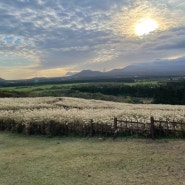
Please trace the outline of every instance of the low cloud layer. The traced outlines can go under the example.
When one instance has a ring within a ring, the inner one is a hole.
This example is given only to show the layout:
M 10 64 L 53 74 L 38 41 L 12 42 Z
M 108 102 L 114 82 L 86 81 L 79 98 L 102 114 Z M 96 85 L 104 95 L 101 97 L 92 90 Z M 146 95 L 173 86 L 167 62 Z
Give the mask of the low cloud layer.
M 81 1 L 77 0 L 57 0 L 53 1 L 45 0 L 7 0 L 0 2 L 0 15 L 1 19 L 0 26 L 0 70 L 2 78 L 11 79 L 29 78 L 40 76 L 63 76 L 68 71 L 79 71 L 84 69 L 101 70 L 108 70 L 123 67 L 132 64 L 142 62 L 149 62 L 160 59 L 183 57 L 185 49 L 185 4 L 183 0 L 138 0 L 134 1 L 126 0 L 108 0 L 104 1 L 96 0 Z M 156 20 L 159 25 L 159 29 L 148 35 L 138 37 L 134 32 L 134 28 L 138 21 L 143 18 L 151 18 Z

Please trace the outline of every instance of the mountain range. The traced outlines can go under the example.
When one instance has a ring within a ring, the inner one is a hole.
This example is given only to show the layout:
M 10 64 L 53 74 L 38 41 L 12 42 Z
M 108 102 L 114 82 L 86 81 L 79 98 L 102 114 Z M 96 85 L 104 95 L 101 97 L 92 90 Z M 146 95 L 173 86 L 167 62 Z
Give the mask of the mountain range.
M 141 63 L 127 66 L 127 67 L 119 69 L 114 69 L 110 71 L 104 72 L 88 70 L 84 70 L 80 72 L 67 72 L 65 77 L 51 77 L 53 78 L 39 77 L 30 79 L 14 80 L 6 80 L 2 78 L 0 78 L 0 83 L 2 84 L 7 82 L 8 83 L 17 83 L 17 81 L 25 81 L 25 83 L 35 83 L 40 82 L 44 83 L 49 82 L 62 82 L 70 80 L 81 80 L 96 79 L 100 78 L 105 79 L 110 78 L 108 79 L 121 78 L 144 77 L 149 77 L 154 76 L 152 77 L 165 76 L 163 77 L 168 76 L 166 77 L 173 76 L 181 76 L 185 77 L 185 58 L 180 58 L 182 59 L 164 60 L 158 60 L 153 62 L 147 63 Z
M 160 60 L 150 63 L 143 63 L 132 65 L 130 65 L 124 68 L 119 69 L 115 69 L 107 72 L 94 71 L 90 70 L 84 70 L 78 73 L 71 76 L 71 77 L 76 78 L 88 78 L 109 77 L 134 77 L 139 76 L 137 77 L 148 76 L 185 76 L 185 60 L 184 58 L 180 60 L 175 60 L 171 61 L 171 60 L 160 61 Z

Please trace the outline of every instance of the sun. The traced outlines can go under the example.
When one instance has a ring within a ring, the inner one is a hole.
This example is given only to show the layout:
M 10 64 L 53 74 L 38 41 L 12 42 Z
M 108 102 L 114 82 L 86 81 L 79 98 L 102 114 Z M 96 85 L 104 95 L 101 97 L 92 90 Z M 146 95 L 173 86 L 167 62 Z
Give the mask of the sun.
M 140 19 L 135 26 L 135 34 L 138 36 L 148 35 L 150 33 L 158 29 L 159 27 L 158 23 L 154 19 L 148 18 L 142 18 L 144 19 Z

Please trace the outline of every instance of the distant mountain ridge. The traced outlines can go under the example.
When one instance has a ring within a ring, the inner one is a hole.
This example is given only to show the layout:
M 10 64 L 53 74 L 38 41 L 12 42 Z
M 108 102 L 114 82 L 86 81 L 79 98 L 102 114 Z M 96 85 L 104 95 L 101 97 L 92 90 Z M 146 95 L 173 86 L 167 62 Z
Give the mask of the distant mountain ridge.
M 95 77 L 104 76 L 104 73 L 99 71 L 85 70 L 82 71 L 72 76 L 73 77 Z
M 0 78 L 0 83 L 2 84 L 7 83 L 11 84 L 16 83 L 20 81 L 24 81 L 26 83 L 39 82 L 37 83 L 56 82 L 62 82 L 70 80 L 81 80 L 94 79 L 101 78 L 99 79 L 124 78 L 140 77 L 161 76 L 181 76 L 185 77 L 185 57 L 183 58 L 171 60 L 158 60 L 154 62 L 146 63 L 141 63 L 127 66 L 124 68 L 118 69 L 114 69 L 110 71 L 106 72 L 95 71 L 89 70 L 83 70 L 80 72 L 68 72 L 67 71 L 66 76 L 60 77 L 37 77 L 30 79 L 10 80 L 6 80 L 2 78 Z
M 77 74 L 79 72 L 68 72 L 64 75 L 67 76 L 71 76 Z
M 0 81 L 5 81 L 5 79 L 1 78 L 0 77 Z
M 76 78 L 89 77 L 125 77 L 144 76 L 185 76 L 185 60 L 184 58 L 180 60 L 176 60 L 170 61 L 172 60 L 161 61 L 157 61 L 150 63 L 143 63 L 132 65 L 130 65 L 124 68 L 120 69 L 116 69 L 106 72 L 95 71 L 89 70 L 84 70 L 72 76 L 72 77 Z

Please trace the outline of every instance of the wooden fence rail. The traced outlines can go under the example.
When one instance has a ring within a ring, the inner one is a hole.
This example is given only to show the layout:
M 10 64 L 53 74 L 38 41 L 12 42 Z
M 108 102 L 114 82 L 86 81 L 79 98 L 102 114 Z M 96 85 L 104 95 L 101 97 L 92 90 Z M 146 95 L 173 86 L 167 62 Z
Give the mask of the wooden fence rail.
M 119 120 L 116 118 L 114 118 L 114 130 L 116 134 L 121 133 L 124 131 L 136 131 L 133 133 L 137 133 L 140 134 L 140 133 L 144 134 L 144 133 L 148 135 L 149 137 L 153 139 L 156 137 L 160 136 L 177 135 L 181 134 L 184 138 L 185 134 L 185 123 L 166 120 L 155 120 L 154 117 L 150 117 L 150 122 L 146 123 L 137 121 L 127 120 Z M 114 136 L 115 138 L 115 135 Z
M 32 122 L 27 124 L 21 123 L 16 122 L 15 120 L 11 119 L 6 120 L 0 119 L 0 130 L 6 130 L 19 133 L 23 133 L 31 135 L 36 134 L 56 136 L 61 136 L 76 135 L 93 137 L 94 136 L 111 136 L 115 139 L 117 136 L 138 135 L 145 136 L 154 139 L 157 137 L 170 136 L 174 136 L 181 137 L 185 138 L 185 123 L 166 120 L 157 120 L 152 117 L 150 118 L 150 122 L 143 122 L 128 120 L 121 120 L 115 117 L 113 121 L 109 123 L 101 123 L 95 122 L 91 119 L 88 123 L 74 122 L 76 123 L 60 123 L 55 120 L 51 120 L 48 122 Z

